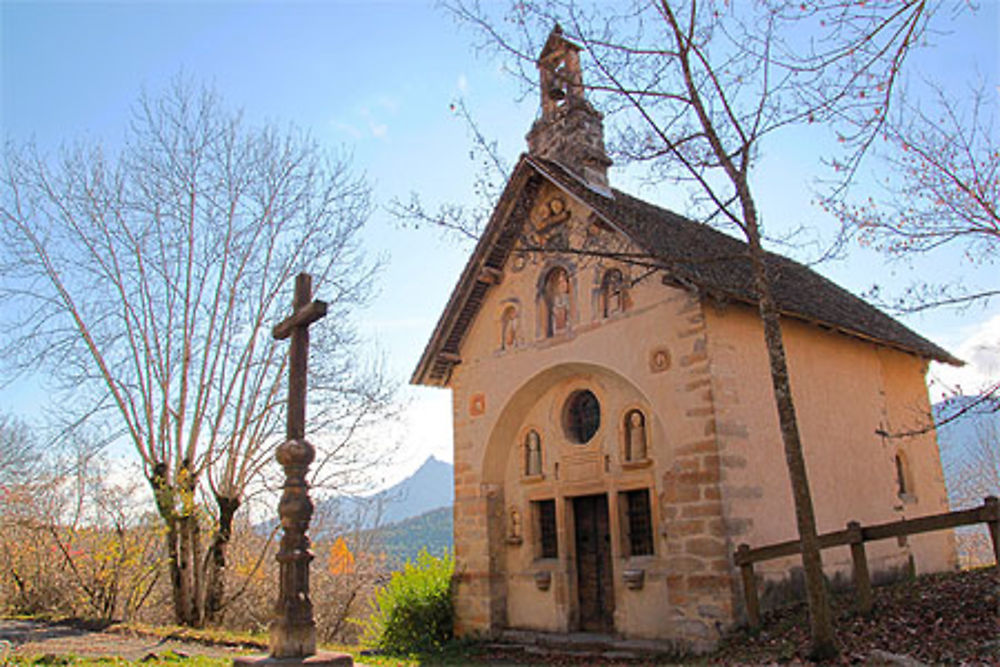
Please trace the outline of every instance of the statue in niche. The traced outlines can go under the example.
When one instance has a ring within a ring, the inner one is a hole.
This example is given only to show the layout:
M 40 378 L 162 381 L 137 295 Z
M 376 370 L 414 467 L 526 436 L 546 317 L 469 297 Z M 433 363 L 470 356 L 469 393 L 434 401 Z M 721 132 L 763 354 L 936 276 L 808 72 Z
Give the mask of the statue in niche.
M 510 508 L 509 517 L 507 541 L 513 544 L 519 544 L 522 540 L 522 521 L 519 511 L 515 508 Z
M 542 457 L 540 437 L 536 431 L 532 430 L 528 432 L 525 441 L 525 474 L 528 476 L 536 476 L 542 474 Z
M 501 319 L 501 349 L 506 350 L 512 349 L 516 346 L 518 338 L 519 319 L 519 315 L 517 307 L 513 305 L 508 305 L 504 310 Z
M 569 279 L 566 270 L 558 267 L 550 272 L 546 280 L 545 293 L 548 310 L 547 335 L 551 336 L 567 331 L 569 327 L 571 300 Z
M 609 269 L 603 276 L 601 289 L 602 315 L 606 318 L 624 311 L 624 281 L 621 270 L 616 269 Z
M 643 413 L 639 410 L 631 410 L 626 417 L 626 460 L 631 461 L 644 461 L 647 457 L 647 438 L 645 420 Z

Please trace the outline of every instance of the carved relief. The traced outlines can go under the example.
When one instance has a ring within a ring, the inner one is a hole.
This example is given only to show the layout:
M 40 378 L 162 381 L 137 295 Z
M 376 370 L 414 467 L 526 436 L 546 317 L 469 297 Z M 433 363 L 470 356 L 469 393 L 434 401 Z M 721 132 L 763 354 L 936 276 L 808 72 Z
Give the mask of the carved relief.
M 562 197 L 556 196 L 550 198 L 534 221 L 533 225 L 534 229 L 527 239 L 529 244 L 537 248 L 552 249 L 564 249 L 568 247 L 568 239 L 569 223 L 572 214 Z
M 500 346 L 501 350 L 509 350 L 515 348 L 519 342 L 520 328 L 520 311 L 518 305 L 514 303 L 509 303 L 504 309 L 501 316 L 500 327 Z
M 664 372 L 670 368 L 671 361 L 669 352 L 666 347 L 654 349 L 650 354 L 649 363 L 650 371 L 654 373 Z
M 601 292 L 600 305 L 602 317 L 607 318 L 616 315 L 624 311 L 626 306 L 624 280 L 622 273 L 619 269 L 609 269 L 604 274 L 601 285 Z
M 648 440 L 645 415 L 637 408 L 628 412 L 625 417 L 625 461 L 642 461 L 647 458 Z
M 485 395 L 481 393 L 477 393 L 471 397 L 469 405 L 469 414 L 472 416 L 480 416 L 485 413 L 486 402 Z
M 525 476 L 537 476 L 542 474 L 542 454 L 540 437 L 536 430 L 530 430 L 525 437 L 524 448 L 525 463 L 524 472 Z
M 508 528 L 507 541 L 509 544 L 518 545 L 523 542 L 522 532 L 523 533 L 521 514 L 516 507 L 512 507 L 509 512 L 508 519 Z
M 565 269 L 557 267 L 549 271 L 544 284 L 544 296 L 546 336 L 552 336 L 564 333 L 569 329 L 572 300 L 569 277 Z

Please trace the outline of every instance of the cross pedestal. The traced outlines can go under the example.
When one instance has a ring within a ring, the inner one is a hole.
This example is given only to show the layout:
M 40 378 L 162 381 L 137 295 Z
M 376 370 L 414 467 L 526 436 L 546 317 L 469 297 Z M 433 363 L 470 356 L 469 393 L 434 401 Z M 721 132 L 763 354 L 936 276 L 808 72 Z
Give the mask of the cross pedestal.
M 316 652 L 315 628 L 309 591 L 309 565 L 313 558 L 307 532 L 313 509 L 306 478 L 309 466 L 315 456 L 315 448 L 304 438 L 309 336 L 308 326 L 326 315 L 327 305 L 322 300 L 311 301 L 311 277 L 303 272 L 296 277 L 293 314 L 274 327 L 272 336 L 277 339 L 292 338 L 289 359 L 289 384 L 286 441 L 277 448 L 276 457 L 284 469 L 286 477 L 278 509 L 283 532 L 277 557 L 280 569 L 279 593 L 270 630 L 270 654 L 266 656 L 247 656 L 234 659 L 234 666 L 285 665 L 309 665 L 319 667 L 351 667 L 354 659 L 348 654 Z

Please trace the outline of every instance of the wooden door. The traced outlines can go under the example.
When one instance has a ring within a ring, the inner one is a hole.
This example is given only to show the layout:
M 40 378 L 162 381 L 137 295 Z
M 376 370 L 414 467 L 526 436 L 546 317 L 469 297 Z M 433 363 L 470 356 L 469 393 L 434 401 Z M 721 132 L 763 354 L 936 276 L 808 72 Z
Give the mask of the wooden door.
M 576 560 L 580 629 L 586 631 L 606 632 L 613 630 L 614 593 L 613 589 L 611 547 L 607 495 L 595 495 L 573 498 L 575 532 Z

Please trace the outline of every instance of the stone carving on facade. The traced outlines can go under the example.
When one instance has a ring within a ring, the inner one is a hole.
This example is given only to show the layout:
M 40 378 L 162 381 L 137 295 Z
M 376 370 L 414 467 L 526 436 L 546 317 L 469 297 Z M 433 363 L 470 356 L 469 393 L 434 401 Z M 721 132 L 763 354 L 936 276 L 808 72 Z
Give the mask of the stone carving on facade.
M 527 240 L 527 244 L 534 249 L 563 249 L 568 248 L 569 224 L 572 214 L 563 197 L 555 196 L 548 200 L 534 222 L 532 231 Z
M 546 335 L 552 336 L 564 333 L 569 329 L 572 302 L 570 282 L 566 270 L 560 267 L 556 267 L 549 272 L 546 279 L 544 288 L 545 292 L 544 297 L 547 312 Z
M 518 342 L 520 323 L 520 315 L 519 310 L 516 304 L 510 304 L 505 307 L 501 316 L 501 350 L 509 350 L 515 348 Z
M 645 416 L 640 410 L 635 409 L 628 412 L 626 416 L 625 432 L 626 438 L 625 457 L 627 461 L 643 461 L 647 459 L 647 448 L 648 442 Z
M 649 367 L 651 372 L 656 373 L 664 372 L 670 368 L 670 356 L 669 351 L 665 348 L 657 348 L 650 353 L 649 362 Z
M 601 312 L 603 317 L 606 318 L 619 314 L 625 310 L 625 303 L 624 280 L 622 273 L 619 269 L 609 269 L 604 273 L 601 286 Z
M 523 542 L 523 532 L 521 515 L 517 508 L 512 507 L 509 512 L 507 544 L 518 545 Z
M 530 477 L 533 476 L 538 476 L 542 474 L 542 453 L 540 436 L 534 429 L 528 432 L 525 438 L 524 450 L 525 454 L 525 475 Z

